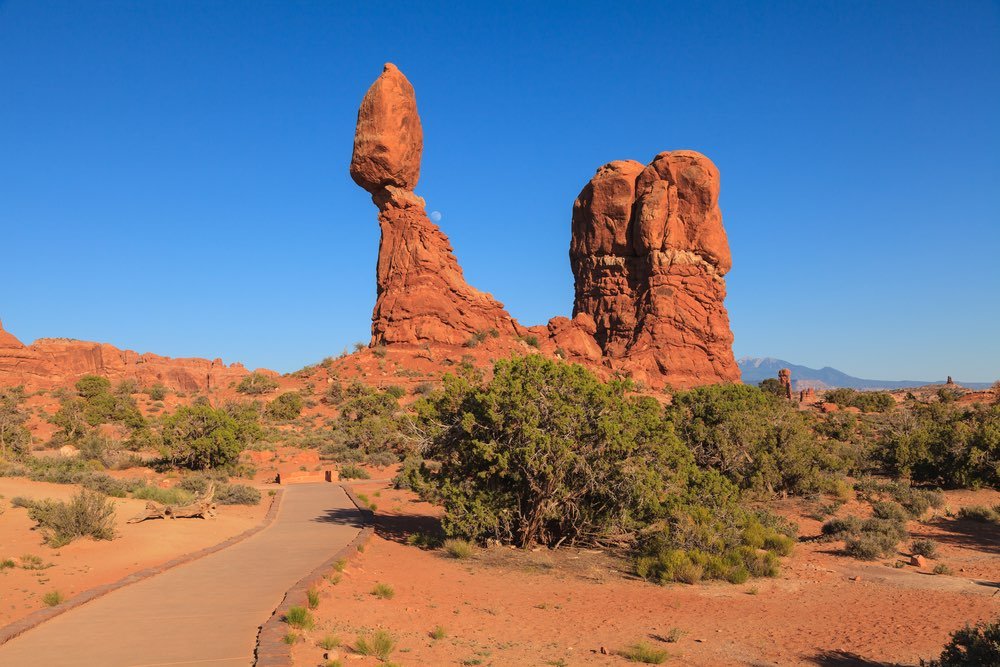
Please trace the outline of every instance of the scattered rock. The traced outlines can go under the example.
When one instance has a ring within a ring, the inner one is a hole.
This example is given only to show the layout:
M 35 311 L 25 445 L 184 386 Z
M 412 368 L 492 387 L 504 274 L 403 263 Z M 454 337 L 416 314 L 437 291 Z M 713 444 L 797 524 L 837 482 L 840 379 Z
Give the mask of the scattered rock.
M 910 565 L 920 568 L 926 568 L 928 563 L 926 558 L 921 555 L 916 554 L 911 556 L 910 561 Z

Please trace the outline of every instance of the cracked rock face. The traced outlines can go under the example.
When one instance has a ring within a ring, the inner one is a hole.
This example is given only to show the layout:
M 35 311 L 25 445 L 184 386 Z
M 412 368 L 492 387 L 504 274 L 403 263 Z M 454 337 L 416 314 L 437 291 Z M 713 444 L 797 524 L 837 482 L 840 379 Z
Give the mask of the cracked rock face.
M 718 205 L 719 171 L 704 155 L 690 151 L 661 152 L 648 166 L 634 161 L 618 161 L 602 166 L 580 194 L 574 205 L 570 257 L 575 279 L 574 316 L 589 315 L 596 325 L 595 339 L 613 367 L 631 371 L 639 380 L 661 380 L 680 387 L 702 384 L 739 381 L 740 374 L 732 352 L 733 339 L 725 306 L 725 275 L 731 267 L 731 257 Z
M 473 334 L 494 329 L 501 334 L 516 335 L 522 330 L 498 301 L 467 284 L 447 237 L 427 216 L 424 200 L 412 192 L 419 178 L 422 133 L 413 87 L 395 65 L 387 64 L 381 75 L 369 89 L 360 106 L 350 172 L 355 181 L 370 193 L 379 210 L 381 237 L 377 268 L 377 299 L 373 314 L 372 344 L 417 343 L 432 342 L 459 345 L 467 342 Z

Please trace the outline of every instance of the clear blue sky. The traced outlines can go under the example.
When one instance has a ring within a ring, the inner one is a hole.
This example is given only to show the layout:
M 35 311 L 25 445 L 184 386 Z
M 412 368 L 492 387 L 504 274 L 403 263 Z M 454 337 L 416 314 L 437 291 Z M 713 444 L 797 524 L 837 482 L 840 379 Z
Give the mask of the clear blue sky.
M 992 381 L 1000 376 L 1000 10 L 997 2 L 725 2 L 575 3 L 205 2 L 0 0 L 0 316 L 18 337 L 68 336 L 176 356 L 218 357 L 288 372 L 369 337 L 378 237 L 375 207 L 347 175 L 357 106 L 386 60 L 397 63 L 415 85 L 426 135 L 419 194 L 438 212 L 471 284 L 494 294 L 527 325 L 570 313 L 573 293 L 568 251 L 572 201 L 598 166 L 614 159 L 648 160 L 663 149 L 697 149 L 722 170 L 722 209 L 734 256 L 728 299 L 737 355 L 773 356 L 868 377 Z

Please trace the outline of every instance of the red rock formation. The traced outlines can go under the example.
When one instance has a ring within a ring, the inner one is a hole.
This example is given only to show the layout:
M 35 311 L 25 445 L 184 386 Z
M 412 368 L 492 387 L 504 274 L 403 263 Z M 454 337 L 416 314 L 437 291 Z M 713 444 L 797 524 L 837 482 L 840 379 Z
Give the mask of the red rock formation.
M 92 374 L 104 376 L 114 381 L 131 379 L 146 387 L 158 384 L 180 391 L 206 390 L 212 388 L 226 387 L 232 382 L 237 382 L 250 372 L 237 362 L 228 366 L 218 359 L 213 361 L 197 358 L 172 359 L 153 354 L 140 354 L 105 344 L 66 339 L 39 339 L 30 346 L 23 345 L 17 338 L 5 331 L 0 323 L 0 386 L 14 386 L 23 385 L 30 390 L 69 385 L 84 375 Z
M 574 206 L 570 258 L 576 281 L 574 315 L 589 314 L 596 324 L 596 340 L 614 367 L 630 370 L 636 378 L 655 385 L 667 383 L 680 387 L 721 382 L 739 382 L 740 373 L 732 352 L 732 337 L 725 305 L 725 275 L 731 267 L 731 258 L 718 204 L 719 172 L 709 159 L 692 151 L 662 152 L 646 167 L 635 161 L 618 161 L 602 166 L 581 192 Z
M 491 295 L 480 292 L 467 284 L 447 238 L 427 216 L 424 200 L 412 192 L 418 180 L 422 147 L 422 133 L 412 85 L 393 64 L 386 64 L 383 72 L 366 94 L 360 107 L 350 172 L 355 181 L 370 193 L 379 210 L 379 221 L 382 233 L 377 266 L 377 299 L 373 314 L 372 344 L 433 342 L 458 345 L 466 342 L 474 333 L 495 329 L 502 334 L 513 335 L 522 331 L 517 323 Z
M 789 400 L 792 398 L 791 370 L 787 368 L 779 369 L 778 378 L 780 383 L 785 394 L 785 398 Z
M 803 405 L 813 405 L 817 403 L 818 399 L 814 388 L 810 387 L 802 390 L 799 395 L 799 402 Z

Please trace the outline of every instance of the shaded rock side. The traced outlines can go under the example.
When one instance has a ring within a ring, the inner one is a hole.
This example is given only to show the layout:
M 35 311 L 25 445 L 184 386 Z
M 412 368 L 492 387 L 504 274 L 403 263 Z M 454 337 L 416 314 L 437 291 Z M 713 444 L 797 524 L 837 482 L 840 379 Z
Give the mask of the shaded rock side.
M 636 379 L 658 386 L 666 384 L 682 387 L 721 382 L 738 382 L 741 375 L 732 352 L 733 339 L 724 302 L 726 291 L 724 277 L 731 267 L 731 257 L 718 205 L 719 171 L 704 155 L 690 151 L 660 152 L 648 166 L 634 161 L 616 161 L 600 168 L 574 203 L 570 260 L 575 279 L 574 316 L 588 314 L 596 324 L 595 339 L 613 368 L 629 371 Z
M 497 300 L 467 284 L 447 237 L 427 216 L 423 199 L 412 193 L 419 177 L 422 134 L 413 88 L 403 74 L 392 64 L 386 64 L 382 73 L 368 91 L 360 106 L 350 172 L 355 181 L 370 193 L 379 210 L 381 237 L 377 267 L 377 298 L 372 319 L 372 344 L 425 343 L 464 344 L 474 333 L 496 329 L 499 334 L 518 334 L 522 329 Z

